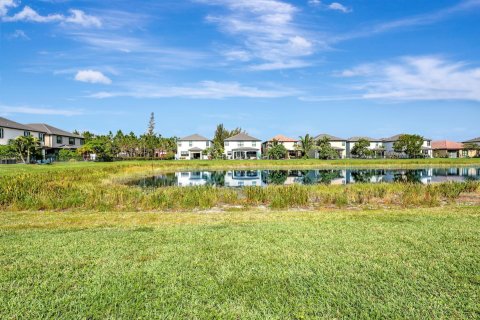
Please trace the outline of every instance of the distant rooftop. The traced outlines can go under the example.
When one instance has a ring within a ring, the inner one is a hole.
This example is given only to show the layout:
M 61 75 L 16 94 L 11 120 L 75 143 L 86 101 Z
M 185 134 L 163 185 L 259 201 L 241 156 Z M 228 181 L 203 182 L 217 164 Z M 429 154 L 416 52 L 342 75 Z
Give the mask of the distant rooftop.
M 179 139 L 179 141 L 209 141 L 211 140 L 207 138 L 198 134 L 192 134 L 194 135 L 187 136 L 183 138 Z
M 52 126 L 47 124 L 39 123 L 34 123 L 32 124 L 28 124 L 27 126 L 37 131 L 44 132 L 48 134 L 60 136 L 72 137 L 79 138 L 83 138 L 83 136 L 79 135 L 69 132 L 63 130 Z
M 34 128 L 24 125 L 8 119 L 1 117 L 0 118 L 0 127 L 15 129 L 29 131 L 34 129 Z M 47 132 L 44 130 L 37 130 L 41 132 Z
M 446 140 L 443 140 L 439 141 L 432 141 L 432 143 L 431 145 L 433 150 L 460 150 L 464 148 L 464 145 L 461 143 Z
M 299 140 L 297 139 L 292 138 L 279 134 L 269 140 L 269 141 L 273 141 L 275 140 L 279 142 L 296 142 Z
M 229 138 L 225 139 L 225 141 L 261 141 L 261 140 L 254 137 L 248 135 L 244 133 L 239 133 L 241 134 L 238 134 Z
M 480 143 L 480 137 L 478 137 L 473 139 L 465 141 L 463 142 L 465 143 Z
M 338 137 L 327 134 L 319 134 L 313 139 L 318 140 L 325 138 L 326 137 L 331 141 L 345 141 L 348 139 L 345 139 Z
M 348 139 L 348 141 L 353 142 L 357 142 L 362 139 L 369 140 L 367 141 L 373 142 L 377 142 L 378 140 L 378 142 L 382 141 L 382 139 L 378 139 L 369 137 L 355 136 L 357 137 L 352 137 Z

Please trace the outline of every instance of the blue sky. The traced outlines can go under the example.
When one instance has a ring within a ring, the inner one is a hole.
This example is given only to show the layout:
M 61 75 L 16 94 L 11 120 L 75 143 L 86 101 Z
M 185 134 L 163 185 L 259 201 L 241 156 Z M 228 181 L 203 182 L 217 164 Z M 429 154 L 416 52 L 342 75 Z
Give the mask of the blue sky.
M 150 112 L 155 112 L 158 132 L 165 136 L 183 136 L 195 133 L 212 136 L 216 124 L 222 123 L 231 128 L 239 126 L 263 140 L 280 133 L 291 136 L 326 133 L 344 137 L 362 135 L 384 137 L 404 132 L 418 133 L 436 139 L 462 140 L 480 136 L 480 0 L 449 1 L 407 0 L 174 0 L 150 1 L 38 0 L 34 1 L 0 0 L 0 115 L 21 122 L 45 122 L 69 130 L 77 129 L 103 133 L 119 129 L 141 133 L 145 132 Z

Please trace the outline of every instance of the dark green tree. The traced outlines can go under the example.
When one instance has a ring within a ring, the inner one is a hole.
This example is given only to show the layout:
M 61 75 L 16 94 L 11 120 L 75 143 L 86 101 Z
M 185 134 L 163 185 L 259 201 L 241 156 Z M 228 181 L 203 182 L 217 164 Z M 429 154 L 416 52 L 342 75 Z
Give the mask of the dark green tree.
M 372 156 L 372 150 L 369 149 L 370 143 L 370 141 L 364 138 L 361 138 L 356 142 L 351 151 L 351 153 L 354 157 L 361 158 L 366 158 Z
M 327 137 L 323 137 L 323 138 L 317 141 L 317 149 L 319 157 L 319 159 L 322 159 L 326 160 L 331 159 L 338 159 L 339 155 L 337 151 L 332 147 L 330 143 L 330 139 Z
M 422 152 L 422 147 L 424 142 L 424 138 L 419 135 L 415 135 L 405 134 L 400 136 L 398 140 L 394 142 L 394 151 L 398 153 L 403 153 L 410 158 L 414 158 L 423 157 Z

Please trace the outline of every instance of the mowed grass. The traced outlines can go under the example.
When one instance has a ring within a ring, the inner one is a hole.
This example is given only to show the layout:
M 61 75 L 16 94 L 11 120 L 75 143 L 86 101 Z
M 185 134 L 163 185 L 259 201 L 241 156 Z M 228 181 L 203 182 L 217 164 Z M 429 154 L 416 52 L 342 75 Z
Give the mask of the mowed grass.
M 442 208 L 391 210 L 250 211 L 195 213 L 136 213 L 80 212 L 50 213 L 46 212 L 2 213 L 0 219 L 0 318 L 125 318 L 220 318 L 233 319 L 274 318 L 278 319 L 341 318 L 403 318 L 414 319 L 437 318 L 480 318 L 480 207 L 447 206 Z

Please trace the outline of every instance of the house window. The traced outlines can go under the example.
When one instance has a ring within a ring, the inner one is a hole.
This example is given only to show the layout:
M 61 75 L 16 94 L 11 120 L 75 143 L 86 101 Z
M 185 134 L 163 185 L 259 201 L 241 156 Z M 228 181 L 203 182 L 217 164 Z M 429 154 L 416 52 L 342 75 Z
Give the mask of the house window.
M 69 138 L 69 145 L 75 145 L 75 138 Z
M 4 137 L 4 129 L 2 128 L 0 128 L 0 139 L 3 139 Z
M 192 147 L 193 146 L 193 142 L 191 141 L 189 141 L 189 147 Z
M 80 139 L 80 145 L 84 145 L 84 139 Z
M 39 136 L 39 140 L 43 142 L 45 142 L 45 134 L 43 133 L 39 133 L 38 136 Z
M 244 142 L 238 142 L 238 147 L 243 147 L 244 146 Z
M 57 144 L 62 144 L 63 140 L 62 136 L 57 136 L 56 139 Z
M 256 142 L 252 142 L 252 147 L 256 147 Z M 283 144 L 283 143 L 282 142 L 282 144 Z
M 429 146 L 431 146 L 431 141 L 427 141 L 427 146 L 431 147 Z
M 188 151 L 182 151 L 181 154 L 182 157 L 188 157 L 189 155 Z
M 347 143 L 343 141 L 342 144 L 342 146 L 345 146 L 346 144 Z
M 181 141 L 180 143 L 179 141 L 177 145 L 179 146 L 177 147 L 179 147 L 183 146 L 182 145 Z
M 210 145 L 210 141 L 207 141 L 206 144 L 207 147 L 211 146 Z
M 31 135 L 30 131 L 24 131 L 24 136 L 27 137 Z
M 227 142 L 224 142 L 225 147 L 226 146 L 229 146 L 229 142 L 225 141 Z

